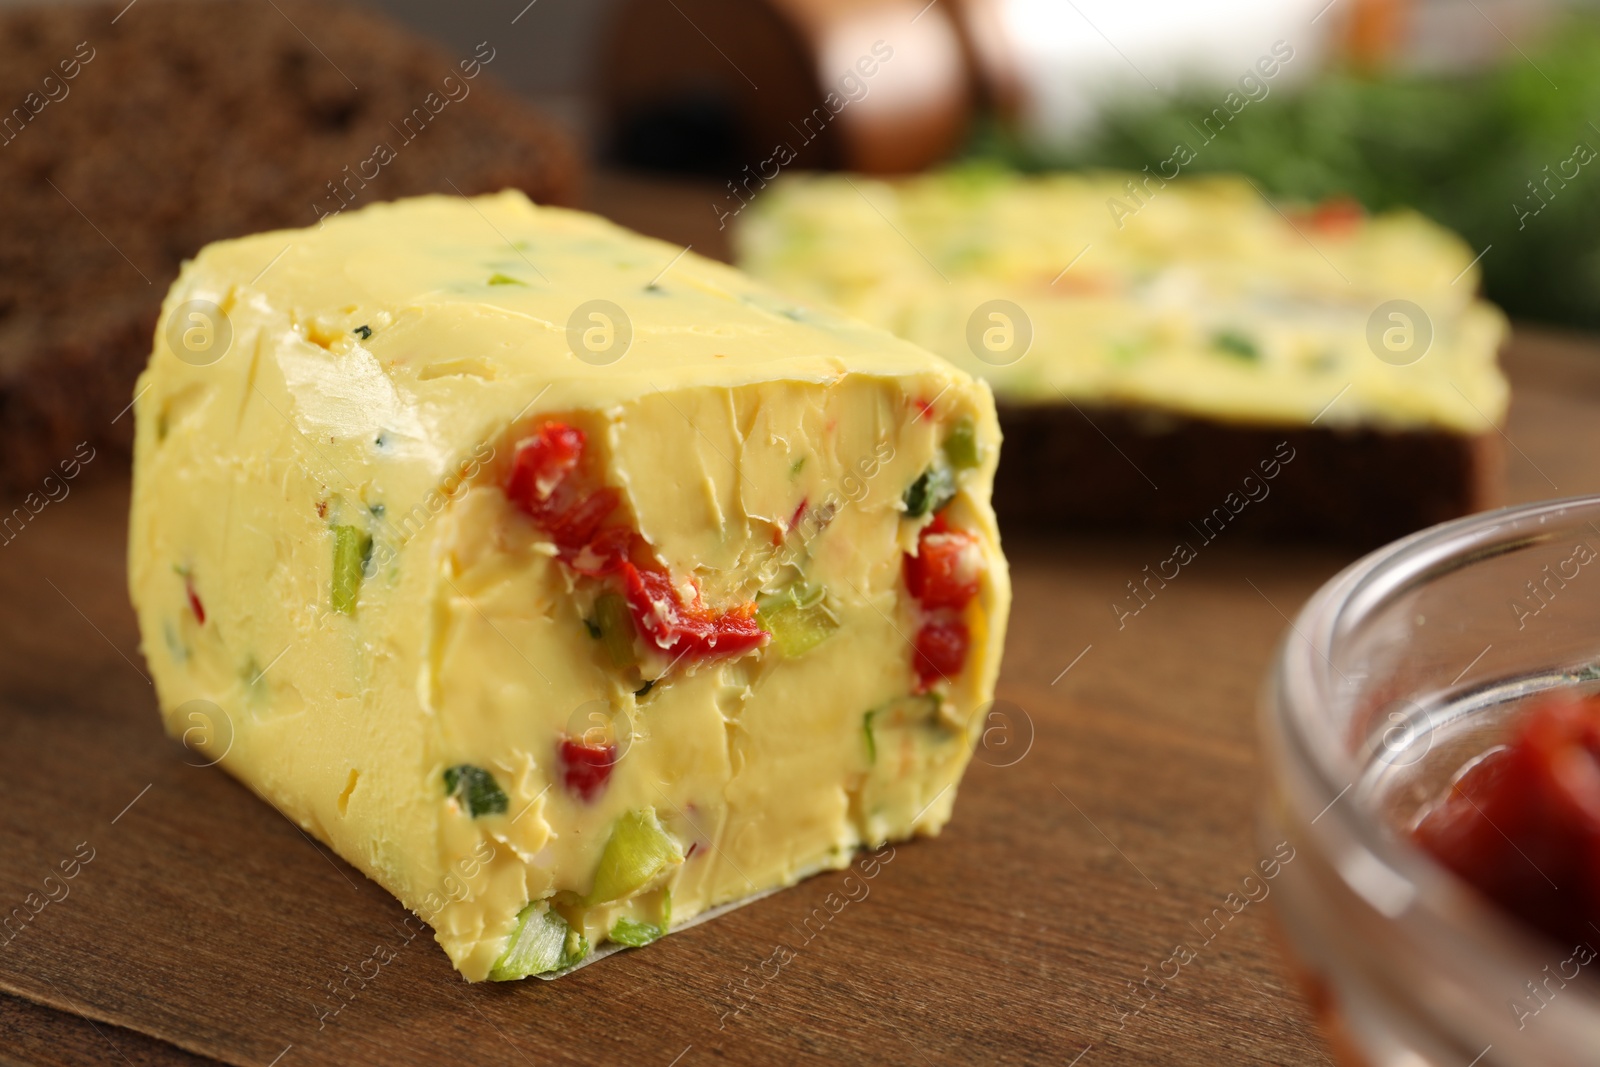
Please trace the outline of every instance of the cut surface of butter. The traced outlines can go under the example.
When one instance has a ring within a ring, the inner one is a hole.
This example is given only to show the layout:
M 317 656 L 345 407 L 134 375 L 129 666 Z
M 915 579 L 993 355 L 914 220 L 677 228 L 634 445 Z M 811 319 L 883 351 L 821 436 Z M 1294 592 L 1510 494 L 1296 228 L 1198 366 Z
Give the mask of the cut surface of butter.
M 1304 211 L 1274 206 L 1244 179 L 1224 176 L 1163 180 L 1146 174 L 1082 173 L 1024 176 L 986 169 L 959 169 L 898 180 L 799 175 L 782 179 L 753 202 L 735 233 L 741 266 L 798 298 L 829 304 L 925 346 L 990 382 L 1002 404 L 1082 403 L 1137 407 L 1238 423 L 1438 429 L 1479 434 L 1503 421 L 1510 391 L 1495 359 L 1508 327 L 1499 310 L 1477 298 L 1477 251 L 1450 232 L 1409 210 L 1365 217 L 1351 204 Z
M 709 910 L 848 863 L 856 848 L 937 831 L 947 822 L 997 674 L 1011 590 L 988 498 L 1000 442 L 990 389 L 947 362 L 871 326 L 800 307 L 734 270 L 579 212 L 540 207 L 511 192 L 477 199 L 425 197 L 351 211 L 318 227 L 213 243 L 187 264 L 168 296 L 150 365 L 139 382 L 129 566 L 131 592 L 168 732 L 184 737 L 428 921 L 458 970 L 471 981 L 564 970 L 607 941 L 638 946 Z

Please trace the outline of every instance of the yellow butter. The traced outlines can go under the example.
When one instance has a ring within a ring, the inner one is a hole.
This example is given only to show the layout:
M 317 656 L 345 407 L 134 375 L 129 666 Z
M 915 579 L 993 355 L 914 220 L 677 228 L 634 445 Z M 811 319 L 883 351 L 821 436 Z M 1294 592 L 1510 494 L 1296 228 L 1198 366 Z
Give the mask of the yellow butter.
M 1389 211 L 1348 229 L 1325 227 L 1271 205 L 1243 178 L 1207 177 L 1164 182 L 1146 175 L 1076 173 L 1026 177 L 989 171 L 959 170 L 891 181 L 839 176 L 795 176 L 760 192 L 735 231 L 741 266 L 799 298 L 827 303 L 925 346 L 990 382 L 1002 403 L 1085 403 L 1135 406 L 1241 423 L 1445 429 L 1478 434 L 1503 421 L 1510 392 L 1495 360 L 1507 326 L 1499 310 L 1476 298 L 1478 250 L 1412 211 Z M 980 341 L 989 326 L 1032 333 L 1025 354 L 985 352 Z M 994 300 L 1010 301 L 1022 313 L 991 320 L 983 311 Z
M 625 921 L 659 928 L 848 861 L 857 847 L 937 831 L 947 820 L 997 674 L 1010 595 L 988 497 L 1000 442 L 989 388 L 946 362 L 876 329 L 797 306 L 731 269 L 577 212 L 541 207 L 508 193 L 475 199 L 427 197 L 353 211 L 317 227 L 211 244 L 186 266 L 168 296 L 150 365 L 138 383 L 129 585 L 166 723 L 426 919 L 465 978 L 512 975 L 530 959 L 575 960 Z M 616 581 L 579 576 L 501 488 L 516 442 L 551 419 L 586 431 L 596 478 L 620 492 L 622 512 L 677 582 L 696 583 L 709 604 L 742 604 L 805 582 L 833 628 L 786 656 L 773 643 L 737 658 L 672 663 L 643 643 L 635 664 L 594 635 L 598 600 Z M 863 730 L 867 714 L 915 687 L 908 637 L 918 622 L 901 570 L 929 517 L 908 518 L 903 497 L 962 419 L 976 426 L 979 464 L 961 472 L 947 517 L 979 539 L 982 587 L 964 614 L 973 642 L 963 670 L 936 689 L 943 715 L 895 734 L 895 759 L 875 759 Z M 618 755 L 604 788 L 587 801 L 565 785 L 556 751 L 562 738 L 611 741 Z M 611 301 L 623 315 L 579 313 L 593 300 Z M 596 887 L 608 840 L 621 842 Z

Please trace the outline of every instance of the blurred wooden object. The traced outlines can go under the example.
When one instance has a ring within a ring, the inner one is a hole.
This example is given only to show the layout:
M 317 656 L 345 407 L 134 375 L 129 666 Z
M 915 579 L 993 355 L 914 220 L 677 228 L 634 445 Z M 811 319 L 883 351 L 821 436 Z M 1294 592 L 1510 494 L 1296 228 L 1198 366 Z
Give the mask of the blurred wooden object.
M 974 87 L 950 5 L 922 0 L 624 0 L 613 19 L 595 68 L 612 153 L 623 162 L 670 169 L 737 173 L 733 183 L 751 192 L 789 166 L 887 173 L 916 170 L 948 157 L 963 144 L 972 116 Z
M 981 106 L 993 112 L 1004 121 L 1011 122 L 1019 117 L 1027 89 L 1022 71 L 1018 67 L 1014 40 L 1007 25 L 1003 8 L 1007 0 L 952 0 L 954 12 L 978 91 Z

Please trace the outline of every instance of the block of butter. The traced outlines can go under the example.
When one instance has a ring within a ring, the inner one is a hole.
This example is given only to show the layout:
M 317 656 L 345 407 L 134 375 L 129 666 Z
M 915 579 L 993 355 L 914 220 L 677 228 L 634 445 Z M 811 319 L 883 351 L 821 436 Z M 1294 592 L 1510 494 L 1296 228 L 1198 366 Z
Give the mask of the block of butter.
M 428 197 L 354 210 L 315 228 L 213 243 L 186 265 L 168 296 L 150 364 L 139 383 L 129 562 L 131 592 L 168 731 L 198 748 L 424 918 L 469 981 L 559 974 L 613 945 L 640 946 L 708 911 L 849 863 L 855 849 L 941 829 L 993 695 L 1010 590 L 988 497 L 1001 443 L 988 386 L 887 332 L 792 304 L 734 270 L 579 212 L 539 207 L 511 192 L 475 199 Z

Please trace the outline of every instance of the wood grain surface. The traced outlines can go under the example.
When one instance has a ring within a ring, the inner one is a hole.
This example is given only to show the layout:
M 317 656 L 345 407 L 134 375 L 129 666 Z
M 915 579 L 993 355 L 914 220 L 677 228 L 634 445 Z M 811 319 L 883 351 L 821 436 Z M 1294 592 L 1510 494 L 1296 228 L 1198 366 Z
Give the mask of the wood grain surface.
M 1121 631 L 1108 605 L 1168 545 L 1141 539 L 1008 542 L 1017 596 L 998 694 L 1014 711 L 965 778 L 953 821 L 941 837 L 897 846 L 873 874 L 832 872 L 640 951 L 620 954 L 558 981 L 467 986 L 399 904 L 223 773 L 162 734 L 124 586 L 125 474 L 104 468 L 42 511 L 0 555 L 0 911 L 29 916 L 0 931 L 0 1063 L 150 1063 L 471 1065 L 785 1063 L 1317 1064 L 1331 1062 L 1274 946 L 1269 902 L 1245 909 L 1136 1017 L 1127 986 L 1155 968 L 1271 849 L 1254 832 L 1260 773 L 1255 735 L 1256 693 L 1288 614 L 1346 561 L 1337 551 L 1215 541 Z M 1509 431 L 1512 498 L 1520 500 L 1600 490 L 1600 344 L 1524 331 L 1507 357 L 1516 392 Z M 705 188 L 654 186 L 601 177 L 598 202 L 625 223 L 721 253 Z M 346 1002 L 327 992 L 380 950 L 394 956 Z M 794 954 L 781 968 L 769 961 L 780 944 Z

